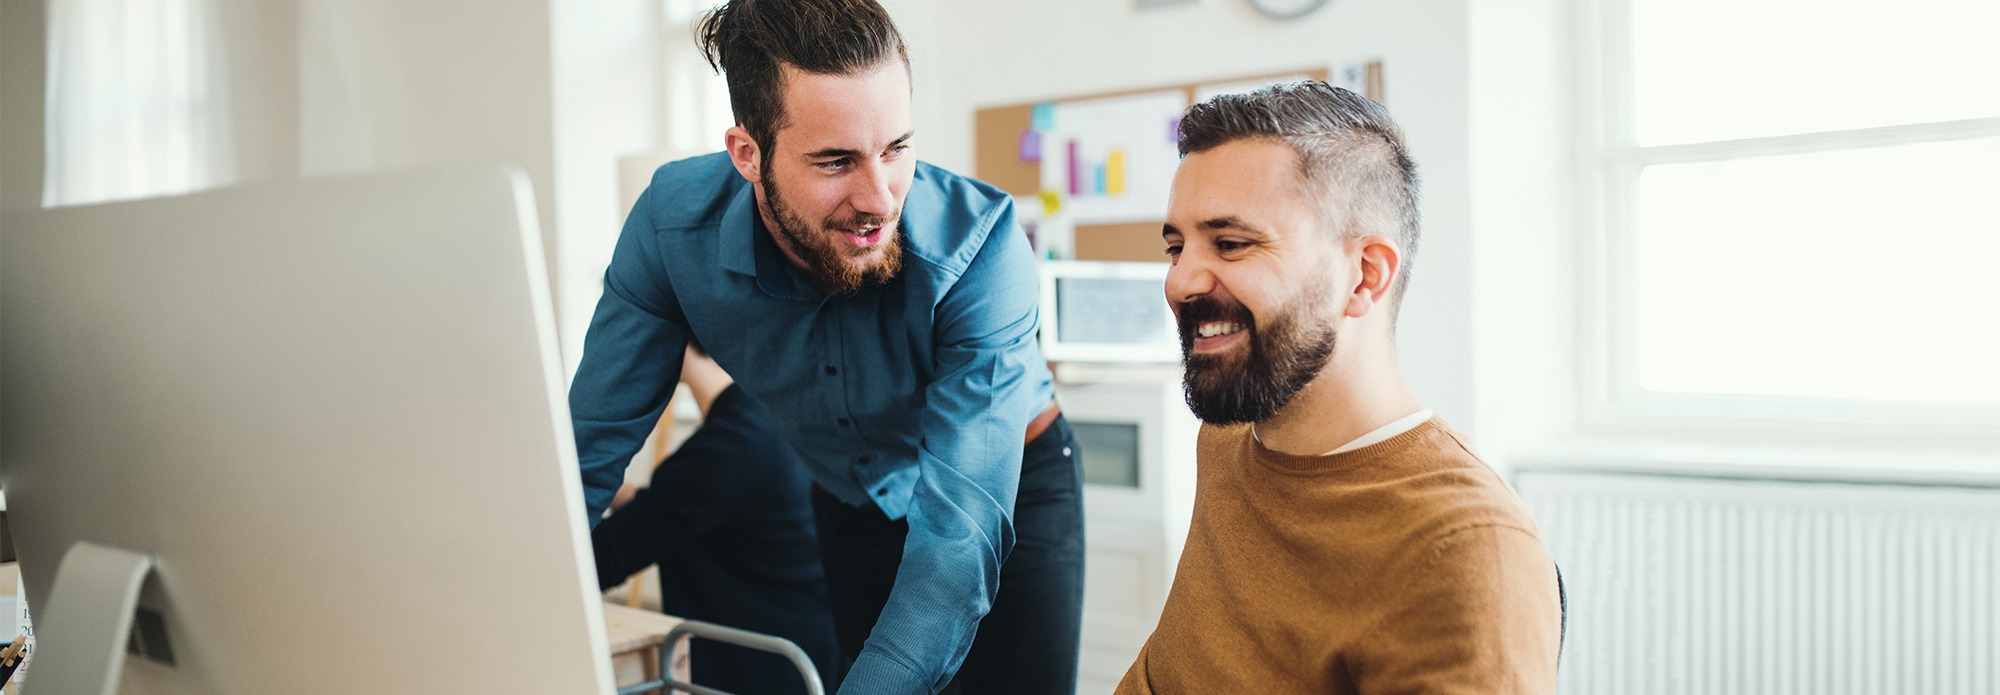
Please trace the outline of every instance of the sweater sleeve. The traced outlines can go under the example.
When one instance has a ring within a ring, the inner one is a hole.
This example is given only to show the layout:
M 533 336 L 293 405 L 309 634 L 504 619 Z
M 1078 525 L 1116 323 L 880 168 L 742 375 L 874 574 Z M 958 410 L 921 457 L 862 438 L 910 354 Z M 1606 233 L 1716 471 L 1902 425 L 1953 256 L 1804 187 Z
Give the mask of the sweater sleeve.
M 1359 692 L 1374 695 L 1414 693 L 1442 694 L 1479 693 L 1539 694 L 1555 692 L 1556 665 L 1560 634 L 1560 610 L 1554 565 L 1537 535 L 1508 526 L 1478 526 L 1456 531 L 1436 541 L 1422 564 L 1406 581 L 1396 600 L 1350 654 L 1350 668 Z

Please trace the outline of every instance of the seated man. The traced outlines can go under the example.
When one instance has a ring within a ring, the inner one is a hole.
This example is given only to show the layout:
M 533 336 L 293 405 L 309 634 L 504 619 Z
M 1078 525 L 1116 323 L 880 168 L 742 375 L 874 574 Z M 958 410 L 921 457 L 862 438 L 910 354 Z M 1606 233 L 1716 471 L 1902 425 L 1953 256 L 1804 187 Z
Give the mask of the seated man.
M 783 637 L 796 643 L 812 658 L 829 690 L 839 685 L 840 659 L 808 500 L 809 474 L 789 445 L 771 427 L 761 407 L 697 346 L 688 346 L 681 373 L 704 416 L 700 427 L 653 471 L 650 487 L 639 488 L 591 533 L 601 588 L 613 587 L 644 568 L 658 563 L 663 613 Z M 692 642 L 691 669 L 696 684 L 738 693 L 804 693 L 804 681 L 788 660 L 776 655 L 709 640 Z
M 1399 373 L 1394 324 L 1418 240 L 1418 182 L 1399 129 L 1380 105 L 1320 82 L 1303 82 L 1218 97 L 1190 108 L 1180 126 L 1181 164 L 1172 185 L 1165 240 L 1172 264 L 1165 291 L 1181 327 L 1187 401 L 1200 420 L 1197 491 L 1190 533 L 1159 625 L 1118 688 L 1120 693 L 1553 693 L 1561 627 L 1557 575 L 1533 519 L 1510 487 L 1468 449 L 1464 438 L 1418 402 Z

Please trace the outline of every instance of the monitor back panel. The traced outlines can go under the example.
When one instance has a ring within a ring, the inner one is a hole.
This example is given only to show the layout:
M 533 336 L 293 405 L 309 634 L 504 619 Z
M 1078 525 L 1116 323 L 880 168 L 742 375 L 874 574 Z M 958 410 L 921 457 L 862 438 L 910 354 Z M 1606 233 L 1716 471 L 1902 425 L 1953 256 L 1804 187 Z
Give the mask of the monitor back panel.
M 158 566 L 141 592 L 141 608 L 163 616 L 175 664 L 127 657 L 120 692 L 154 694 L 611 692 L 610 676 L 532 196 L 524 176 L 495 169 L 404 173 L 247 187 L 167 199 L 8 214 L 0 230 L 0 468 L 31 606 L 42 607 L 64 550 L 82 540 L 153 553 Z M 39 616 L 38 631 L 59 629 L 61 616 Z

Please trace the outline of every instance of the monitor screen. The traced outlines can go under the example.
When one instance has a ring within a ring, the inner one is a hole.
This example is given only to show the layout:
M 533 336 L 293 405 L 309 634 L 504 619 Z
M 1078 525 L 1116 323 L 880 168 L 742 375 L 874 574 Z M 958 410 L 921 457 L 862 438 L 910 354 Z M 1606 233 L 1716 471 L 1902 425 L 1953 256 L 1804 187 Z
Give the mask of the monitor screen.
M 1177 329 L 1164 295 L 1165 263 L 1069 261 L 1045 261 L 1043 267 L 1043 349 L 1051 361 L 1172 364 L 1181 358 Z
M 108 679 L 122 695 L 540 692 L 611 693 L 610 658 L 590 549 L 532 191 L 519 172 L 451 169 L 260 185 L 173 198 L 5 214 L 0 233 L 0 478 L 38 637 L 29 692 L 101 692 L 91 680 Z

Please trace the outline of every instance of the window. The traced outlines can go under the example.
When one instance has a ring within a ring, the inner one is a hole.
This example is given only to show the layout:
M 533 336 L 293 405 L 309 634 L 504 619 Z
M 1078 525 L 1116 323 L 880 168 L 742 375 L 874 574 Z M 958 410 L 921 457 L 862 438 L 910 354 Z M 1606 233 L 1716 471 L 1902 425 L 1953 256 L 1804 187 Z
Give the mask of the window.
M 222 184 L 232 177 L 223 83 L 214 51 L 213 9 L 204 0 L 56 0 L 50 3 L 46 180 L 44 206 L 81 204 L 189 192 Z
M 1656 414 L 1908 417 L 1946 415 L 2000 423 L 2000 197 L 2000 44 L 1989 37 L 2000 21 L 2000 3 L 1947 0 L 1860 4 L 1788 0 L 1601 0 L 1589 51 L 1594 67 L 1583 86 L 1589 135 L 1584 143 L 1589 229 L 1597 229 L 1593 346 L 1598 396 L 1610 410 Z

